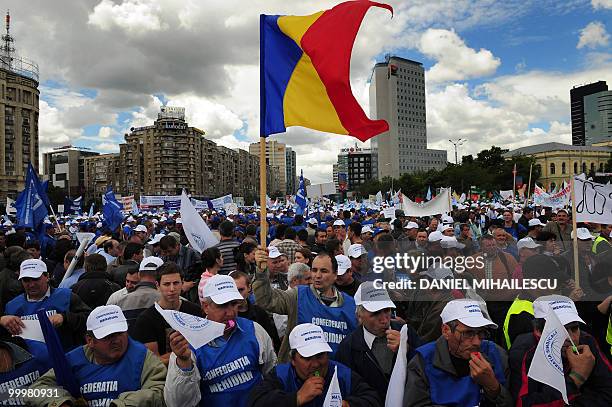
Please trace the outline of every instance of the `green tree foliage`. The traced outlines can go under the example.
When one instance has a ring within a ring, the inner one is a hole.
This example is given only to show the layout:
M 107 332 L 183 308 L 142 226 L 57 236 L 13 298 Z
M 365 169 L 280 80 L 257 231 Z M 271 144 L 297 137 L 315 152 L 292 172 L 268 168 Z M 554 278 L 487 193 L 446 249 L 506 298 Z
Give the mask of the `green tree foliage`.
M 517 167 L 517 176 L 522 176 L 524 184 L 528 182 L 530 166 L 536 160 L 525 156 L 518 156 L 506 159 L 502 155 L 508 151 L 492 145 L 491 149 L 479 152 L 475 159 L 472 155 L 464 156 L 461 164 L 457 165 L 450 163 L 442 170 L 435 170 L 423 171 L 410 174 L 404 174 L 398 179 L 393 179 L 393 186 L 395 190 L 401 189 L 402 193 L 413 199 L 417 197 L 424 197 L 428 188 L 451 187 L 459 193 L 468 193 L 471 186 L 488 191 L 511 190 L 513 185 L 512 171 L 515 163 Z M 362 197 L 366 197 L 371 194 L 375 194 L 379 191 L 388 192 L 391 188 L 391 177 L 386 177 L 381 181 L 374 179 L 361 185 L 357 190 L 358 194 Z M 533 168 L 531 186 L 540 178 L 540 168 L 534 164 Z

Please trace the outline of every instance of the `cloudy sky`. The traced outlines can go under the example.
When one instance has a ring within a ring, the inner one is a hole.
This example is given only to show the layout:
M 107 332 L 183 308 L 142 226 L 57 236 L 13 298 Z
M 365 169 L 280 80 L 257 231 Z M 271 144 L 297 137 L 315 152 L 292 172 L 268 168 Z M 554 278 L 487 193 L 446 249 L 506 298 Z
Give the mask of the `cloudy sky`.
M 306 15 L 334 6 L 336 1 L 268 0 L 10 0 L 2 3 L 12 14 L 12 31 L 19 53 L 39 63 L 41 76 L 40 141 L 42 151 L 65 144 L 89 147 L 102 152 L 115 152 L 129 127 L 152 124 L 161 103 L 185 107 L 189 124 L 205 130 L 208 137 L 225 146 L 246 148 L 259 137 L 258 14 Z M 364 20 L 354 48 L 351 69 L 353 92 L 368 113 L 368 81 L 373 65 L 388 53 L 423 62 L 426 71 L 428 140 L 430 147 L 451 150 L 448 138 L 467 138 L 459 154 L 473 154 L 493 144 L 508 148 L 553 141 L 570 142 L 569 90 L 572 86 L 605 79 L 612 87 L 612 0 L 393 0 L 394 18 L 384 9 L 371 8 Z M 339 149 L 355 143 L 356 139 L 293 128 L 284 135 L 272 136 L 293 146 L 298 155 L 298 168 L 315 183 L 332 180 L 332 167 Z

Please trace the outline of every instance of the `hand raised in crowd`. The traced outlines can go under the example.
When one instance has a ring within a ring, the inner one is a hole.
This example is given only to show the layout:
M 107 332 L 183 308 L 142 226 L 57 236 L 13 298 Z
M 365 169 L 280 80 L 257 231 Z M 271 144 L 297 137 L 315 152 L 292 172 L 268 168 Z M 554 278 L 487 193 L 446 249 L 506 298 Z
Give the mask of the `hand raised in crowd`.
M 396 353 L 398 351 L 400 344 L 400 332 L 392 329 L 388 329 L 386 332 L 387 343 L 387 347 Z
M 469 364 L 471 378 L 477 383 L 482 386 L 486 393 L 492 396 L 496 396 L 501 391 L 500 384 L 495 375 L 491 365 L 478 351 L 472 354 Z
M 0 317 L 0 325 L 4 327 L 11 335 L 19 335 L 25 327 L 25 325 L 20 317 L 11 315 L 7 315 Z
M 263 271 L 267 269 L 268 254 L 267 250 L 263 248 L 259 245 L 258 248 L 255 253 L 255 259 L 256 265 L 258 270 Z
M 566 349 L 566 355 L 571 371 L 575 372 L 586 380 L 590 375 L 595 363 L 595 358 L 588 345 L 577 345 L 578 354 L 575 354 L 569 345 Z M 577 379 L 572 375 L 569 376 L 576 382 Z M 579 386 L 582 385 L 583 380 L 578 380 L 582 383 L 575 383 Z
M 188 369 L 192 367 L 191 352 L 189 345 L 187 341 L 180 332 L 176 331 L 171 333 L 169 337 L 171 350 L 177 357 L 177 364 L 180 368 L 184 369 Z
M 585 294 L 583 290 L 579 287 L 574 287 L 571 292 L 570 291 L 569 298 L 573 301 L 578 301 L 585 296 Z
M 324 386 L 325 381 L 323 377 L 318 377 L 314 376 L 307 379 L 297 393 L 297 405 L 301 406 L 311 401 L 315 398 L 323 394 Z
M 50 315 L 49 318 L 50 321 L 54 327 L 58 327 L 62 325 L 64 321 L 64 318 L 62 314 L 52 314 L 54 315 Z

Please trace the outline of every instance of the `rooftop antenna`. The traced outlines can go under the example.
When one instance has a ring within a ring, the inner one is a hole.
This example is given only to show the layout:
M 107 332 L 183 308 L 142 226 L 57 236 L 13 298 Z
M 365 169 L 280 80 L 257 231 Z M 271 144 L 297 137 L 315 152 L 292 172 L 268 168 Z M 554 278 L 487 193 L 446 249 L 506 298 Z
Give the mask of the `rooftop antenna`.
M 14 53 L 15 49 L 13 45 L 14 43 L 14 38 L 10 34 L 10 13 L 7 9 L 6 17 L 5 18 L 6 34 L 2 36 L 3 45 L 0 49 L 1 53 L 0 57 L 2 64 L 7 66 L 10 70 L 13 60 L 12 53 Z

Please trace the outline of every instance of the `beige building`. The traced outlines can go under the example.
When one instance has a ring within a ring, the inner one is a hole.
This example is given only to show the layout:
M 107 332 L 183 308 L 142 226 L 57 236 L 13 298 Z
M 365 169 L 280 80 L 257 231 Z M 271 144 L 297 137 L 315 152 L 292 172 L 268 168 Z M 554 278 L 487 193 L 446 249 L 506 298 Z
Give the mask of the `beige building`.
M 157 119 L 152 126 L 132 128 L 130 133 L 125 135 L 125 143 L 120 144 L 119 163 L 120 185 L 116 192 L 126 195 L 179 195 L 184 187 L 192 196 L 212 198 L 228 194 L 251 199 L 259 193 L 259 158 L 242 149 L 232 149 L 218 145 L 204 137 L 204 131 L 187 125 L 184 108 L 174 107 L 162 107 Z M 271 183 L 278 185 L 278 172 L 271 172 Z
M 571 145 L 560 143 L 546 143 L 519 148 L 505 153 L 504 157 L 508 158 L 519 155 L 529 156 L 535 158 L 535 166 L 539 166 L 540 173 L 540 177 L 537 182 L 544 187 L 549 190 L 563 183 L 563 181 L 569 182 L 572 175 L 583 173 L 588 174 L 592 172 L 603 172 L 608 161 L 612 155 L 612 147 L 606 146 L 585 146 Z
M 266 163 L 270 166 L 278 167 L 280 188 L 274 188 L 268 181 L 268 190 L 272 193 L 279 191 L 283 194 L 294 194 L 296 191 L 296 179 L 297 175 L 296 164 L 296 153 L 289 147 L 285 144 L 277 141 L 268 139 L 266 142 Z M 250 144 L 249 149 L 250 154 L 259 157 L 260 151 L 260 142 Z
M 121 174 L 122 176 L 120 154 L 116 153 L 114 154 L 104 154 L 93 156 L 83 158 L 85 193 L 84 195 L 86 200 L 93 199 L 99 199 L 106 191 L 108 186 L 112 186 L 115 192 L 121 192 Z
M 13 38 L 9 33 L 9 26 L 10 18 L 7 13 L 7 34 L 2 36 L 3 43 L 0 49 L 0 191 L 0 202 L 6 202 L 7 195 L 14 200 L 17 193 L 23 189 L 28 163 L 31 162 L 35 169 L 39 171 L 39 131 L 38 127 L 39 113 L 38 66 L 32 62 L 15 54 L 13 46 Z

